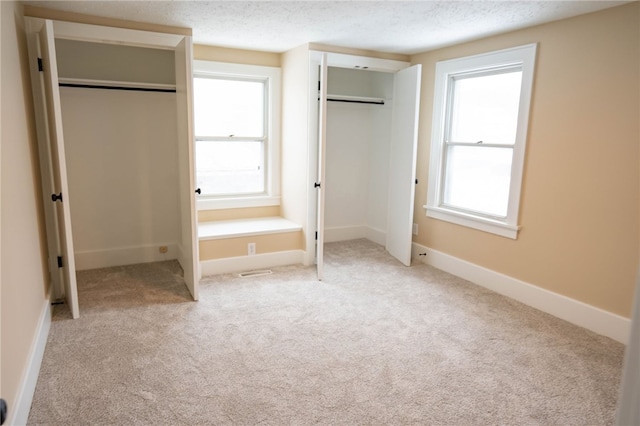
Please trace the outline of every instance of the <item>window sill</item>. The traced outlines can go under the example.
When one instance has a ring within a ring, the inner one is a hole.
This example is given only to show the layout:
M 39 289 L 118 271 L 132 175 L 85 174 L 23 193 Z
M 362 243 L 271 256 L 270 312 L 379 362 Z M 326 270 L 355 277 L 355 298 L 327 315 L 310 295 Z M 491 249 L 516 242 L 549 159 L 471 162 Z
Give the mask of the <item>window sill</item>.
M 214 199 L 210 198 L 197 198 L 196 202 L 197 210 L 218 210 L 222 209 L 245 208 L 275 206 L 280 206 L 280 196 L 257 196 L 255 197 L 231 198 L 218 198 Z
M 515 240 L 521 227 L 517 225 L 510 225 L 497 221 L 467 214 L 438 207 L 423 206 L 426 210 L 427 217 L 445 221 L 463 226 L 498 235 Z

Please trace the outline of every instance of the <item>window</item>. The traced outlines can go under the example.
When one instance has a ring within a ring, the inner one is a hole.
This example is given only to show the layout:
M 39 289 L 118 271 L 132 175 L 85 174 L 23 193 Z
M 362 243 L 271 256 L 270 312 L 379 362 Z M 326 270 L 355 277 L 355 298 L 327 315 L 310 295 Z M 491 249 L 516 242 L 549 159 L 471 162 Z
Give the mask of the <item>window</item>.
M 197 185 L 201 192 L 198 198 L 198 209 L 208 209 L 279 205 L 279 114 L 280 70 L 276 68 L 200 61 L 195 61 L 194 72 L 194 124 Z
M 517 223 L 534 65 L 536 44 L 485 54 L 436 63 L 433 123 L 427 204 L 427 216 L 516 239 L 519 228 Z

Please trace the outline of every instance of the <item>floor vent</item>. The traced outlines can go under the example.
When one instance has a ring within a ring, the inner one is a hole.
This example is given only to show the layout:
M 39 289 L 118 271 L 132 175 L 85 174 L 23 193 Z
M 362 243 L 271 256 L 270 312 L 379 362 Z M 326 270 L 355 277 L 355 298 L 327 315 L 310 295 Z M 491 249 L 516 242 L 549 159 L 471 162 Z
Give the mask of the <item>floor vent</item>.
M 248 277 L 252 277 L 268 275 L 272 274 L 272 270 L 256 270 L 254 271 L 249 271 L 238 273 L 239 277 L 244 277 L 242 278 Z

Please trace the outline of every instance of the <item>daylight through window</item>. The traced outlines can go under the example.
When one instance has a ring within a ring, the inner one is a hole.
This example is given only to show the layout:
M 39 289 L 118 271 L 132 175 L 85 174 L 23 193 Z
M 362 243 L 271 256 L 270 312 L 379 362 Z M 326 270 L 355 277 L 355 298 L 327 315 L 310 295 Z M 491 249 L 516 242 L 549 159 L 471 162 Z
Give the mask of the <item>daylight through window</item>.
M 436 87 L 434 99 L 434 113 L 427 215 L 436 218 L 484 230 L 513 238 L 517 237 L 517 220 L 531 90 L 535 45 L 437 63 L 436 68 Z
M 260 81 L 209 77 L 195 77 L 194 82 L 194 105 L 195 119 L 197 184 L 203 195 L 256 194 L 263 193 L 265 189 L 265 144 L 266 140 L 265 117 L 265 80 Z
M 202 208 L 225 208 L 279 204 L 279 139 L 279 86 L 280 70 L 276 68 L 200 61 L 196 61 L 193 81 L 194 103 L 195 161 L 198 188 L 202 191 L 198 198 Z M 237 200 L 230 205 L 229 200 Z

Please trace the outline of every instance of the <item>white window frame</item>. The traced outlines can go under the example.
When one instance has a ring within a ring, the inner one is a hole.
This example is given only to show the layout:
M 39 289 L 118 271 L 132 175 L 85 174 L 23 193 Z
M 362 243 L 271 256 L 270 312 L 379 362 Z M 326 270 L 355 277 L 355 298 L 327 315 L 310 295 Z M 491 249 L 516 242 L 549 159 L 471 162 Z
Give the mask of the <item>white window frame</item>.
M 194 60 L 193 77 L 216 77 L 245 79 L 262 79 L 266 81 L 268 103 L 266 107 L 267 125 L 266 140 L 264 144 L 265 156 L 265 190 L 263 194 L 215 196 L 196 195 L 197 210 L 207 210 L 272 206 L 280 205 L 280 125 L 281 103 L 281 68 L 273 67 L 217 62 L 200 60 Z
M 436 65 L 429 176 L 426 210 L 426 216 L 510 238 L 516 239 L 521 228 L 518 224 L 518 219 L 527 135 L 534 73 L 537 43 L 478 55 L 438 62 Z M 480 214 L 472 211 L 453 208 L 445 205 L 443 200 L 445 157 L 448 119 L 452 89 L 451 83 L 456 76 L 487 72 L 503 70 L 510 67 L 519 67 L 522 71 L 522 77 L 516 135 L 512 162 L 507 215 L 503 218 Z

